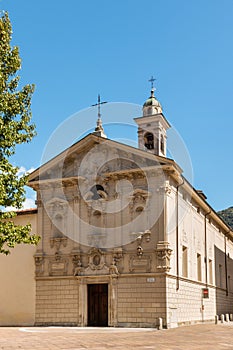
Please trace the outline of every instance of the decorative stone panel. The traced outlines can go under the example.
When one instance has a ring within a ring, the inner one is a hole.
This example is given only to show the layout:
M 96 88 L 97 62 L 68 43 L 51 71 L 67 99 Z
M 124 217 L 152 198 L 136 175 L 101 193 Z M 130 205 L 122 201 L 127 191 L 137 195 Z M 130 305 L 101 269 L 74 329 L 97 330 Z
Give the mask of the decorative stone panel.
M 130 257 L 129 266 L 130 273 L 131 272 L 150 272 L 151 270 L 151 260 L 152 260 L 150 255 L 147 255 L 139 256 L 134 255 Z
M 68 263 L 68 259 L 64 257 L 62 257 L 59 253 L 55 253 L 55 257 L 50 259 L 49 264 L 49 275 L 52 276 L 60 276 L 67 275 Z

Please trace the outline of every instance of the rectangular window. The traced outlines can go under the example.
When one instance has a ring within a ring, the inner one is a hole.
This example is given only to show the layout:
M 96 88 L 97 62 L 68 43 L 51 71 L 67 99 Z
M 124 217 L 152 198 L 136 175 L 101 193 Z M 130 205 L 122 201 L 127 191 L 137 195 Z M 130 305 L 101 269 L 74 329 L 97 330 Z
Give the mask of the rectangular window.
M 202 280 L 202 272 L 201 255 L 197 253 L 197 280 L 200 281 Z
M 209 283 L 212 284 L 213 284 L 213 266 L 212 261 L 213 260 L 209 259 Z
M 183 246 L 182 249 L 182 276 L 184 277 L 188 277 L 188 251 L 187 247 Z

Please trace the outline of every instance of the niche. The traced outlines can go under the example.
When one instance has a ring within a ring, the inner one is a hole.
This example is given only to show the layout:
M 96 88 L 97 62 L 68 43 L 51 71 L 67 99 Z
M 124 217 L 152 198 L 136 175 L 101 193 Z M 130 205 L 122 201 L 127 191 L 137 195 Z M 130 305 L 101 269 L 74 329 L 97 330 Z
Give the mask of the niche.
M 57 214 L 53 219 L 53 237 L 55 238 L 59 238 L 63 237 L 64 222 L 63 217 L 61 214 Z

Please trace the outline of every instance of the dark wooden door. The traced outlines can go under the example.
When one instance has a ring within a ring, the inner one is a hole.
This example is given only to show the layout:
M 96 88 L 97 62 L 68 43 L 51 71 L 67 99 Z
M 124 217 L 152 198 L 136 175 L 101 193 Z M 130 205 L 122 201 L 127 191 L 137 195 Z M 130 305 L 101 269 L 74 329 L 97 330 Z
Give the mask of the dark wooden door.
M 108 284 L 89 284 L 88 287 L 88 326 L 108 326 Z

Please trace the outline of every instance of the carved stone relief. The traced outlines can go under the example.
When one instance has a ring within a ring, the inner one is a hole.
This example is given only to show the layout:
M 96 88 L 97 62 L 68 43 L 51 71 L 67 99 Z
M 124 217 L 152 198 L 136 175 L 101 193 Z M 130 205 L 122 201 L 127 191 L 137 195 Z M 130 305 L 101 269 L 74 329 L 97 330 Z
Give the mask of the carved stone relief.
M 138 208 L 142 208 L 142 210 L 144 209 L 146 205 L 147 199 L 149 196 L 150 195 L 148 191 L 143 190 L 139 189 L 136 189 L 131 197 L 131 201 L 129 205 L 129 206 L 131 213 L 134 212 Z
M 51 248 L 55 248 L 55 251 L 56 253 L 60 251 L 61 244 L 64 247 L 66 247 L 67 243 L 67 237 L 54 237 L 50 239 L 50 246 Z
M 151 239 L 151 231 L 149 230 L 147 230 L 143 232 L 138 232 L 136 233 L 134 232 L 130 234 L 131 237 L 131 241 L 137 241 L 137 255 L 140 257 L 142 257 L 143 253 L 143 249 L 142 244 L 144 242 L 149 243 Z
M 167 272 L 170 271 L 171 267 L 170 265 L 170 261 L 172 250 L 173 249 L 169 248 L 169 243 L 167 242 L 159 242 L 157 245 L 156 253 L 157 257 L 157 269 L 163 272 Z
M 123 249 L 121 248 L 114 248 L 113 253 L 113 257 L 117 264 L 123 257 Z
M 82 264 L 81 259 L 81 253 L 74 253 L 72 258 L 73 266 L 73 272 L 75 276 L 81 276 L 104 275 L 111 275 L 117 277 L 119 274 L 118 264 L 122 257 L 122 248 L 117 248 L 113 250 L 111 259 L 111 264 L 109 265 L 106 260 L 107 256 L 105 252 L 97 248 L 92 248 L 87 255 L 88 257 L 88 264 L 85 268 Z
M 83 269 L 82 263 L 81 260 L 81 256 L 79 252 L 74 252 L 72 255 L 73 270 L 73 274 L 76 276 L 82 275 Z
M 34 256 L 35 264 L 35 273 L 37 277 L 38 275 L 38 277 L 43 275 L 44 271 L 44 257 L 42 253 L 38 253 Z
M 168 180 L 165 181 L 163 186 L 160 186 L 159 190 L 158 190 L 160 194 L 164 194 L 169 195 L 171 193 L 171 189 L 172 189 L 170 185 Z
M 45 206 L 50 216 L 50 217 L 54 217 L 58 214 L 60 214 L 62 216 L 66 215 L 67 213 L 68 207 L 68 203 L 66 200 L 59 198 L 53 198 L 47 202 Z
M 69 261 L 67 260 L 69 259 L 62 256 L 59 253 L 55 253 L 55 257 L 49 259 L 49 275 L 52 276 L 58 276 L 67 275 L 68 265 Z
M 112 275 L 119 275 L 119 273 L 116 263 L 115 259 L 113 258 L 112 262 L 109 268 L 109 273 Z
M 101 274 L 105 274 L 109 273 L 109 268 L 106 266 L 105 255 L 101 250 L 96 248 L 92 248 L 89 253 L 88 256 L 88 265 L 86 269 L 85 267 L 84 273 L 92 274 L 96 274 L 97 271 L 101 271 Z

